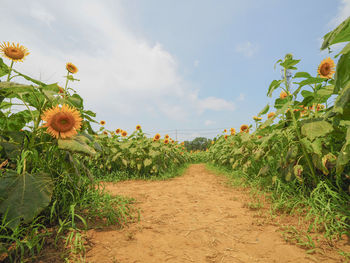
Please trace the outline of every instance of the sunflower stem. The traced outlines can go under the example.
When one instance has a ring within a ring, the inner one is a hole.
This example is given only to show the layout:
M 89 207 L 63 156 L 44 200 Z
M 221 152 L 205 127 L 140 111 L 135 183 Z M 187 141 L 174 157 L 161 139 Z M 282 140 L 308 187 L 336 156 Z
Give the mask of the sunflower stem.
M 64 94 L 64 98 L 66 98 L 67 90 L 68 83 L 69 79 L 68 80 L 69 75 L 69 71 L 67 70 L 66 82 L 65 85 Z
M 11 75 L 14 62 L 12 59 L 9 72 L 7 79 L 7 83 L 10 79 L 10 77 Z

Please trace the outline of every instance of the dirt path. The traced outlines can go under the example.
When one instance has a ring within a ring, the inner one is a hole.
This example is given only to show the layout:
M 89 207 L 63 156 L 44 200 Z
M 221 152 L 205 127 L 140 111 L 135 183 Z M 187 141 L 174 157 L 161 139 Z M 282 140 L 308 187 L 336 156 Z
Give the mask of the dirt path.
M 183 176 L 166 181 L 128 181 L 107 185 L 107 190 L 114 194 L 129 196 L 135 198 L 140 202 L 136 205 L 141 208 L 141 219 L 139 223 L 133 223 L 122 230 L 89 230 L 88 235 L 93 245 L 92 249 L 87 253 L 87 262 L 101 263 L 108 262 L 128 263 L 169 262 L 270 262 L 343 262 L 335 255 L 326 254 L 328 257 L 317 254 L 310 255 L 306 254 L 304 249 L 286 243 L 279 232 L 278 227 L 268 223 L 260 224 L 255 212 L 245 208 L 244 204 L 248 197 L 246 193 L 224 186 L 223 182 L 228 180 L 224 177 L 215 175 L 207 171 L 203 165 L 192 165 Z

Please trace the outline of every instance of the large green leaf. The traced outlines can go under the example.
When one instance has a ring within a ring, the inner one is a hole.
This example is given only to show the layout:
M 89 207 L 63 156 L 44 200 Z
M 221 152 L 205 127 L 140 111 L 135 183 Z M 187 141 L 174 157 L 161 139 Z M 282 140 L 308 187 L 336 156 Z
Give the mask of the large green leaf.
M 336 173 L 338 174 L 342 173 L 346 164 L 349 163 L 350 159 L 350 127 L 347 128 L 346 140 L 344 144 L 341 149 L 337 159 L 336 166 Z
M 333 126 L 329 123 L 326 121 L 314 121 L 306 123 L 301 127 L 301 133 L 305 136 L 309 138 L 310 140 L 314 140 L 317 137 L 321 137 L 326 135 L 332 131 L 333 131 Z
M 321 47 L 321 50 L 323 50 L 334 44 L 343 42 L 350 41 L 350 17 L 344 21 L 336 28 L 332 31 L 326 34 L 323 38 L 324 39 L 323 43 Z
M 69 150 L 68 151 L 81 153 L 89 155 L 95 155 L 96 153 L 95 149 L 89 146 L 88 144 L 90 141 L 88 138 L 82 135 L 77 135 L 72 138 L 64 139 L 58 139 L 58 148 L 65 150 Z
M 348 82 L 349 84 L 350 76 L 350 53 L 348 53 L 346 54 L 341 56 L 337 64 L 336 68 L 336 72 L 334 78 L 335 78 L 335 82 L 334 93 L 337 93 L 345 87 Z
M 6 220 L 11 228 L 16 228 L 19 224 L 22 218 L 24 223 L 28 223 L 44 209 L 50 203 L 53 190 L 53 184 L 50 176 L 43 173 L 32 175 L 28 173 L 19 175 L 14 171 L 10 170 L 5 173 L 4 177 L 0 177 L 0 213 L 6 214 Z
M 343 114 L 344 110 L 344 109 L 350 101 L 350 81 L 345 88 L 341 90 L 341 91 L 337 98 L 334 104 L 333 112 L 337 112 L 338 113 Z

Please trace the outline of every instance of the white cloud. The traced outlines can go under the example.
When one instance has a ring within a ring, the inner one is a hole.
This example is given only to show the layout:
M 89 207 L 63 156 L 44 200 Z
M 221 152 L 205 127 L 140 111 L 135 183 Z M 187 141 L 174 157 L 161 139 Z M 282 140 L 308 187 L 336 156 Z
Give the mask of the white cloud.
M 55 17 L 42 6 L 36 4 L 34 5 L 33 5 L 29 12 L 32 17 L 42 22 L 43 22 L 49 26 L 50 26 L 51 22 L 55 21 Z
M 200 62 L 200 61 L 196 59 L 194 62 L 194 66 L 197 67 L 199 66 Z
M 60 86 L 64 86 L 65 64 L 70 61 L 77 66 L 79 70 L 75 77 L 82 81 L 70 84 L 84 99 L 87 108 L 97 112 L 97 118 L 113 121 L 141 119 L 145 118 L 161 120 L 165 118 L 176 121 L 188 121 L 207 110 L 234 110 L 233 103 L 217 97 L 200 98 L 199 91 L 194 89 L 179 73 L 176 57 L 168 51 L 159 43 L 150 43 L 147 39 L 138 37 L 132 33 L 123 20 L 123 9 L 119 1 L 61 1 L 59 5 L 54 2 L 41 0 L 28 2 L 18 12 L 22 19 L 18 20 L 7 10 L 22 7 L 11 1 L 6 2 L 0 18 L 0 31 L 4 40 L 19 42 L 27 47 L 31 53 L 24 62 L 15 66 L 24 73 L 49 83 L 59 82 Z M 32 17 L 49 25 L 52 30 L 44 31 L 45 29 L 34 26 Z M 5 25 L 11 23 L 11 28 Z M 57 23 L 59 17 L 60 23 Z
M 336 16 L 329 22 L 328 26 L 332 29 L 339 25 L 342 22 L 350 16 L 350 0 L 341 0 L 341 3 L 338 8 L 338 12 Z
M 259 50 L 258 45 L 254 44 L 253 44 L 249 41 L 245 41 L 247 42 L 240 43 L 236 45 L 235 50 L 237 52 L 242 54 L 247 57 L 251 57 Z
M 207 126 L 209 126 L 215 124 L 215 121 L 210 120 L 206 120 L 204 124 Z
M 238 101 L 244 101 L 245 97 L 245 94 L 241 93 L 240 92 L 238 99 Z

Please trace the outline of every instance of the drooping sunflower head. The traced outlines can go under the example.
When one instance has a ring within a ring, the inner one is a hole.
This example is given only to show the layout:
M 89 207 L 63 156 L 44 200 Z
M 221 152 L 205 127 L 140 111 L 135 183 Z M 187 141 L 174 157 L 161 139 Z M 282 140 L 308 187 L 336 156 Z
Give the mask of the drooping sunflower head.
M 275 112 L 271 112 L 268 114 L 268 118 L 271 118 L 275 116 Z
M 116 129 L 115 133 L 116 131 L 116 135 L 117 134 L 121 133 L 121 129 L 119 128 L 117 129 Z
M 169 135 L 167 133 L 164 137 L 165 139 L 169 139 Z
M 230 129 L 231 135 L 235 135 L 236 132 L 234 128 L 232 128 Z
M 166 138 L 164 141 L 164 144 L 168 144 L 169 142 L 168 138 L 167 140 Z
M 17 42 L 17 46 L 15 43 L 10 44 L 10 42 L 2 42 L 4 43 L 0 44 L 0 53 L 5 57 L 13 61 L 14 62 L 22 62 L 26 56 L 30 54 L 28 51 L 28 49 L 21 45 L 20 46 Z
M 249 126 L 245 124 L 243 124 L 242 126 L 241 124 L 240 130 L 241 132 L 245 132 L 248 133 L 249 131 Z
M 322 78 L 326 78 L 331 79 L 333 75 L 335 72 L 335 65 L 334 61 L 330 58 L 323 59 L 319 66 L 317 71 L 318 71 L 319 76 Z
M 141 125 L 137 125 L 136 128 L 136 130 L 140 130 L 141 129 Z
M 103 131 L 104 136 L 105 135 L 108 135 L 108 132 L 107 131 Z
M 67 71 L 73 74 L 77 73 L 78 72 L 78 68 L 73 64 L 69 62 L 69 63 L 66 64 L 66 67 Z
M 280 99 L 283 99 L 287 97 L 288 95 L 285 91 L 281 91 L 280 95 Z
M 128 133 L 126 132 L 128 131 L 122 131 L 121 134 L 123 137 L 126 137 Z
M 253 116 L 253 119 L 256 121 L 258 121 L 262 120 L 262 117 Z
M 74 108 L 64 104 L 61 108 L 57 105 L 54 107 L 45 111 L 41 117 L 42 120 L 47 122 L 43 124 L 43 127 L 47 127 L 46 131 L 51 135 L 56 138 L 69 138 L 77 134 L 77 130 L 81 129 L 82 120 L 79 111 Z
M 105 125 L 107 123 L 103 120 L 101 120 L 100 123 L 100 125 Z
M 154 136 L 154 140 L 158 141 L 160 139 L 161 135 L 158 133 Z

